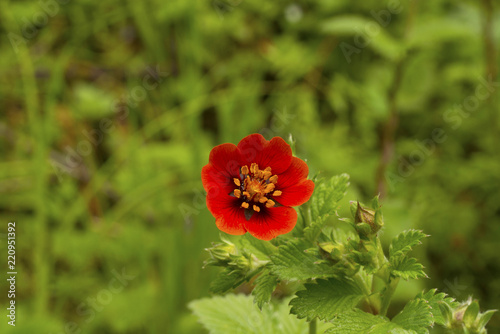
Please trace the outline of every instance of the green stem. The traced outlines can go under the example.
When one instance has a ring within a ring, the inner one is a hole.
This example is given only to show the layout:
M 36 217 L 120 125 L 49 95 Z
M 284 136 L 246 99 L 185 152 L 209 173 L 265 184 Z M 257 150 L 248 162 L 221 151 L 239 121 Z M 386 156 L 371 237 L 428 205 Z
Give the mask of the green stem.
M 383 316 L 386 316 L 392 297 L 396 289 L 399 282 L 399 277 L 397 278 L 389 278 L 388 283 L 385 288 L 384 291 L 381 296 L 381 308 L 379 314 Z
M 317 330 L 317 322 L 316 318 L 312 320 L 309 323 L 309 334 L 316 334 Z

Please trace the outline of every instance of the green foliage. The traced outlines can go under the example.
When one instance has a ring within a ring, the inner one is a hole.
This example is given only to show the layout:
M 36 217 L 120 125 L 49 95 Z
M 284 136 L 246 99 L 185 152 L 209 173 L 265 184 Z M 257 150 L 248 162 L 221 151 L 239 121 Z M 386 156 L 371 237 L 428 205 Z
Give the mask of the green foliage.
M 400 277 L 406 280 L 411 279 L 416 279 L 424 277 L 428 277 L 423 270 L 423 265 L 419 263 L 416 258 L 401 257 L 391 261 L 391 274 L 397 277 Z
M 293 281 L 296 280 L 304 280 L 312 278 L 335 276 L 335 272 L 332 267 L 325 263 L 320 258 L 306 252 L 310 246 L 310 244 L 303 240 L 293 240 L 279 247 L 278 253 L 271 257 L 272 262 L 270 266 L 271 271 L 281 279 Z
M 330 278 L 327 280 L 320 279 L 313 283 L 305 284 L 305 290 L 298 291 L 295 298 L 291 300 L 290 304 L 292 307 L 290 312 L 297 315 L 298 318 L 306 318 L 310 320 L 317 318 L 325 320 L 331 320 L 340 313 L 352 310 L 359 302 L 363 296 L 363 292 L 354 282 L 349 279 L 344 279 Z
M 407 253 L 410 252 L 415 245 L 421 244 L 421 240 L 427 236 L 423 232 L 415 230 L 410 230 L 403 232 L 393 239 L 389 249 L 390 258 L 389 256 L 391 274 L 396 277 L 400 277 L 406 280 L 422 278 L 427 276 L 423 270 L 424 268 L 422 264 L 418 262 L 416 258 L 407 257 Z
M 392 319 L 392 322 L 396 324 L 407 330 L 413 330 L 415 333 L 422 334 L 428 333 L 428 327 L 433 325 L 434 321 L 432 312 L 431 311 L 431 307 L 427 301 L 423 299 L 414 299 L 407 303 L 403 310 Z
M 431 289 L 425 293 L 421 292 L 414 299 L 423 299 L 429 304 L 435 323 L 441 325 L 445 325 L 445 320 L 440 308 L 440 304 L 444 303 L 451 307 L 457 307 L 459 303 L 452 298 L 448 296 L 444 293 L 435 293 L 438 291 L 435 289 Z
M 364 312 L 358 309 L 353 310 L 344 312 L 336 316 L 331 322 L 334 326 L 325 332 L 325 334 L 329 333 L 332 334 L 351 334 L 368 333 L 366 334 L 374 333 L 375 328 L 380 325 L 388 323 L 388 319 L 378 316 L 373 315 L 369 313 Z
M 312 220 L 311 225 L 307 226 L 304 231 L 305 235 L 308 240 L 315 240 L 321 232 L 329 216 L 336 214 L 340 201 L 344 198 L 349 182 L 349 177 L 346 173 L 333 177 L 328 180 L 318 180 L 315 186 L 315 190 L 310 201 L 311 218 Z
M 389 250 L 390 257 L 393 258 L 405 256 L 409 251 L 411 251 L 414 246 L 421 244 L 421 240 L 427 236 L 422 231 L 414 230 L 409 230 L 399 234 L 397 237 L 395 237 L 391 243 Z
M 311 213 L 314 218 L 321 218 L 321 217 L 335 214 L 338 208 L 340 202 L 345 196 L 349 182 L 349 175 L 345 174 L 340 174 L 342 175 L 334 176 L 327 180 L 320 180 L 316 182 L 314 193 L 311 200 Z
M 272 293 L 273 293 L 278 283 L 277 277 L 269 272 L 268 270 L 264 270 L 261 274 L 255 281 L 255 286 L 251 294 L 254 295 L 254 301 L 261 310 L 263 305 L 271 300 Z
M 210 291 L 213 293 L 218 294 L 226 292 L 231 289 L 235 288 L 240 285 L 247 280 L 245 273 L 241 271 L 236 270 L 230 267 L 228 267 L 223 269 L 211 283 L 210 286 Z
M 357 309 L 343 313 L 335 317 L 331 322 L 334 326 L 324 333 L 337 334 L 357 334 L 361 333 L 374 334 L 399 333 L 404 334 L 421 334 L 428 333 L 428 327 L 433 325 L 433 319 L 430 307 L 426 301 L 422 299 L 414 299 L 407 304 L 404 309 L 391 320 L 383 317 L 370 314 Z
M 194 312 L 208 331 L 212 334 L 274 334 L 279 333 L 300 334 L 304 334 L 308 333 L 308 327 L 306 322 L 298 319 L 289 313 L 289 309 L 285 301 L 277 305 L 272 305 L 264 306 L 261 311 L 254 304 L 251 297 L 242 295 L 227 295 L 223 297 L 206 298 L 194 301 L 189 304 L 190 309 Z M 320 325 L 319 330 L 326 330 L 326 325 Z

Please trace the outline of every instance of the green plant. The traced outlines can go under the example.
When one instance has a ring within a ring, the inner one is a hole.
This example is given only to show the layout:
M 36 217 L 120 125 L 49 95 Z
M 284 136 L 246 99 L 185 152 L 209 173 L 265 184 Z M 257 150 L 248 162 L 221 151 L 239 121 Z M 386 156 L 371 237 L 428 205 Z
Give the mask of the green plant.
M 346 173 L 329 179 L 314 179 L 315 191 L 310 200 L 299 208 L 299 220 L 293 231 L 268 241 L 259 240 L 250 235 L 236 236 L 221 233 L 221 242 L 208 249 L 210 256 L 205 265 L 224 267 L 210 288 L 215 293 L 224 293 L 250 280 L 255 286 L 252 293 L 254 302 L 263 313 L 253 312 L 247 297 L 230 295 L 195 301 L 189 305 L 211 333 L 241 332 L 246 333 L 306 332 L 303 321 L 289 319 L 288 309 L 282 303 L 272 307 L 265 306 L 271 299 L 273 293 L 279 284 L 288 284 L 295 296 L 290 301 L 290 313 L 309 322 L 309 333 L 316 333 L 318 329 L 317 319 L 321 321 L 320 328 L 325 333 L 428 333 L 429 328 L 439 324 L 450 333 L 486 333 L 485 326 L 495 311 L 480 313 L 478 302 L 470 299 L 464 303 L 459 303 L 449 296 L 434 289 L 422 292 L 407 302 L 401 311 L 389 319 L 387 312 L 393 295 L 400 281 L 427 277 L 422 264 L 415 258 L 410 256 L 410 252 L 428 236 L 421 231 L 412 229 L 402 232 L 393 239 L 388 250 L 383 249 L 379 234 L 385 224 L 377 195 L 369 207 L 356 202 L 351 202 L 351 218 L 334 219 L 350 180 Z M 284 331 L 278 326 L 282 321 L 294 330 Z

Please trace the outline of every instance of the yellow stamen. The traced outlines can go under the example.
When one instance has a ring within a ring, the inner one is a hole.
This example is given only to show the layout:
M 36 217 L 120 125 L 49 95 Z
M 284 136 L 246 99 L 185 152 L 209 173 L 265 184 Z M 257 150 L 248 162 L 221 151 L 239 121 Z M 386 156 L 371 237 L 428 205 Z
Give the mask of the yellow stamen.
M 254 205 L 259 203 L 264 204 L 269 208 L 274 206 L 276 202 L 269 200 L 268 196 L 281 196 L 281 191 L 275 189 L 278 179 L 278 175 L 273 175 L 271 167 L 267 167 L 261 170 L 257 163 L 251 163 L 250 166 L 246 165 L 241 167 L 240 172 L 243 178 L 233 178 L 233 181 L 237 188 L 234 189 L 233 193 L 235 197 L 242 198 L 246 201 L 240 205 L 247 210 L 251 205 L 255 212 L 260 212 L 261 208 L 259 205 Z
M 254 174 L 258 173 L 259 169 L 258 164 L 254 163 L 252 163 L 250 167 L 250 171 Z
M 274 206 L 275 204 L 275 202 L 271 200 L 268 200 L 265 205 L 267 208 L 270 208 Z

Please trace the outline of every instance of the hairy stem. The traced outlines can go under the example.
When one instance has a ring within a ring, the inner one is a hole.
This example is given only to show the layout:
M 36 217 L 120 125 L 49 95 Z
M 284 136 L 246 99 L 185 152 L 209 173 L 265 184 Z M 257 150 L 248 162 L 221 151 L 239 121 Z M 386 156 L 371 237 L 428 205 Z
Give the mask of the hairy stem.
M 309 334 L 316 334 L 317 330 L 317 322 L 316 318 L 312 320 L 309 323 Z
M 381 308 L 379 314 L 383 316 L 386 316 L 392 297 L 396 289 L 399 282 L 399 277 L 397 278 L 389 278 L 389 279 L 385 288 L 381 296 Z

